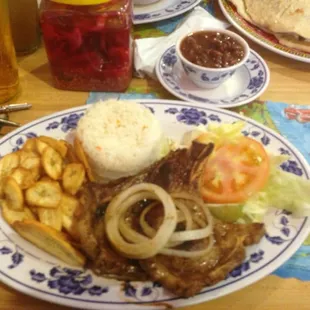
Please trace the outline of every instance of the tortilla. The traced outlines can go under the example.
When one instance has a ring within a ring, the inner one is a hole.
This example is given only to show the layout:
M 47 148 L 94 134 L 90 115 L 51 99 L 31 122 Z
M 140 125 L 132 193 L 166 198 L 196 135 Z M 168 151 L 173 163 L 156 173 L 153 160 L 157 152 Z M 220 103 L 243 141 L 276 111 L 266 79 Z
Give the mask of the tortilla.
M 286 34 L 289 33 L 298 35 L 306 39 L 310 38 L 310 0 L 243 0 L 245 6 L 245 10 L 255 24 L 263 28 L 265 28 L 274 33 Z M 240 2 L 235 0 L 232 2 Z
M 291 35 L 279 34 L 275 34 L 275 35 L 279 41 L 279 43 L 288 47 L 297 49 L 305 52 L 310 53 L 310 41 L 306 41 L 298 39 Z
M 228 0 L 236 7 L 238 14 L 239 12 L 240 16 L 246 20 L 251 23 L 255 23 L 253 21 L 246 11 L 244 0 Z
M 260 28 L 266 32 L 275 35 L 279 42 L 281 44 L 290 48 L 294 48 L 305 52 L 310 53 L 310 0 L 229 0 L 236 8 L 241 17 L 247 21 Z
M 246 10 L 246 8 L 244 0 L 228 0 L 233 4 L 234 4 L 240 16 L 247 21 L 252 24 L 263 30 L 268 33 L 273 34 L 273 32 L 268 29 L 263 27 L 259 24 L 254 21 L 248 14 Z

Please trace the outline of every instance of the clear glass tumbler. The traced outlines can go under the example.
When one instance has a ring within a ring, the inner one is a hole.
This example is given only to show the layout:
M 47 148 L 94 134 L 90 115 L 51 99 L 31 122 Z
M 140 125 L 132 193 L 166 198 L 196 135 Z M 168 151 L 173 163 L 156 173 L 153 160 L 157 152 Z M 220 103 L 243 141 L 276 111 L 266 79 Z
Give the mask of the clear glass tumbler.
M 29 54 L 35 51 L 39 47 L 40 41 L 39 19 L 38 12 L 38 5 L 37 0 L 9 0 L 9 8 L 11 27 L 12 35 L 15 48 L 17 55 L 24 55 Z

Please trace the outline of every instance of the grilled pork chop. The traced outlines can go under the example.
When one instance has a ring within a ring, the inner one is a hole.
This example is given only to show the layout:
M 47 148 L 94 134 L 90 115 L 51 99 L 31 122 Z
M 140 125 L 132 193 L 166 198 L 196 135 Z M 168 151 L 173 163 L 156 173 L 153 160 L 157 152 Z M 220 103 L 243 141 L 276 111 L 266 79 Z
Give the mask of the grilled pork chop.
M 146 182 L 157 184 L 170 193 L 185 191 L 194 195 L 199 195 L 198 184 L 200 176 L 209 155 L 213 149 L 213 145 L 194 143 L 190 149 L 182 149 L 172 152 L 167 156 L 154 164 L 136 176 L 122 179 L 108 184 L 94 184 L 90 183 L 85 186 L 80 197 L 81 205 L 77 213 L 75 222 L 77 237 L 81 248 L 89 258 L 89 266 L 97 274 L 125 280 L 143 280 L 147 278 L 157 281 L 177 295 L 187 297 L 198 293 L 204 286 L 211 285 L 224 279 L 228 273 L 241 263 L 245 256 L 245 246 L 258 242 L 264 233 L 263 225 L 259 224 L 243 225 L 216 223 L 214 234 L 216 242 L 212 250 L 208 255 L 192 259 L 158 255 L 153 258 L 139 261 L 125 258 L 116 252 L 110 245 L 105 234 L 104 225 L 104 213 L 108 203 L 115 195 L 135 184 Z M 189 243 L 190 249 L 195 250 L 207 247 L 206 240 Z
M 99 204 L 96 201 L 94 193 L 90 187 L 86 187 L 81 194 L 80 201 L 80 207 L 75 215 L 74 228 L 78 245 L 88 258 L 88 267 L 92 269 L 96 274 L 112 278 L 116 278 L 122 280 L 146 280 L 147 276 L 137 261 L 125 258 L 118 254 L 110 245 L 106 237 L 104 227 L 104 215 L 107 203 Z
M 207 159 L 213 149 L 213 144 L 208 145 L 197 143 L 193 143 L 189 149 L 180 149 L 170 153 L 166 157 L 155 163 L 137 175 L 129 178 L 124 178 L 108 184 L 102 184 L 88 183 L 81 192 L 80 203 L 80 207 L 75 216 L 75 227 L 77 238 L 81 248 L 91 261 L 91 267 L 97 274 L 106 275 L 113 275 L 118 278 L 134 280 L 144 280 L 145 274 L 137 261 L 124 258 L 112 249 L 107 240 L 103 226 L 103 222 L 104 211 L 109 201 L 117 194 L 135 184 L 146 182 L 156 184 L 160 186 L 169 192 L 177 192 L 184 191 L 199 195 L 198 190 L 198 181 Z
M 242 263 L 245 258 L 245 246 L 251 245 L 259 242 L 264 234 L 264 224 L 226 224 L 219 222 L 215 226 L 214 230 L 215 244 L 210 252 L 204 256 L 192 258 L 184 258 L 162 255 L 158 255 L 152 258 L 144 260 L 140 260 L 140 265 L 151 278 L 152 280 L 160 283 L 170 291 L 178 296 L 187 297 L 193 296 L 201 291 L 205 286 L 213 285 L 220 281 L 224 280 L 231 271 Z M 192 250 L 200 248 L 206 240 L 202 241 L 191 242 Z

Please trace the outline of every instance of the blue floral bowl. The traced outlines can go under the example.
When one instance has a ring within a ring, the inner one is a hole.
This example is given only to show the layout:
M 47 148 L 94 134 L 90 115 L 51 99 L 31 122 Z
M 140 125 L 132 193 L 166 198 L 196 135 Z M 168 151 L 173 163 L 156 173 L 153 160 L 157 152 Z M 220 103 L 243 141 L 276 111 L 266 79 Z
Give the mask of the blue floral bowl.
M 249 57 L 250 53 L 250 49 L 246 41 L 241 37 L 235 33 L 227 30 L 221 29 L 200 29 L 197 31 L 213 31 L 221 33 L 228 35 L 232 37 L 240 43 L 244 49 L 245 55 L 243 59 L 238 63 L 230 67 L 222 68 L 209 68 L 197 65 L 187 60 L 181 53 L 180 46 L 184 38 L 194 33 L 190 33 L 182 37 L 177 41 L 176 48 L 177 55 L 181 61 L 184 70 L 191 81 L 196 85 L 201 88 L 208 89 L 212 89 L 217 87 L 232 76 L 238 68 L 244 65 Z

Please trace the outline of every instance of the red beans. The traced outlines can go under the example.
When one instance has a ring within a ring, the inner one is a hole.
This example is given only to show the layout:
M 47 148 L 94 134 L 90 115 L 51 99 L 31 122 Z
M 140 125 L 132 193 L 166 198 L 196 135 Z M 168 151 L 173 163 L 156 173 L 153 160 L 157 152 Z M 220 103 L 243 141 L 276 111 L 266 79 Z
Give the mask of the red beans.
M 180 47 L 182 55 L 189 61 L 197 65 L 210 68 L 223 68 L 232 66 L 240 62 L 245 56 L 245 52 L 241 44 L 236 40 L 228 35 L 217 32 L 207 31 L 200 31 L 190 35 L 183 40 Z

